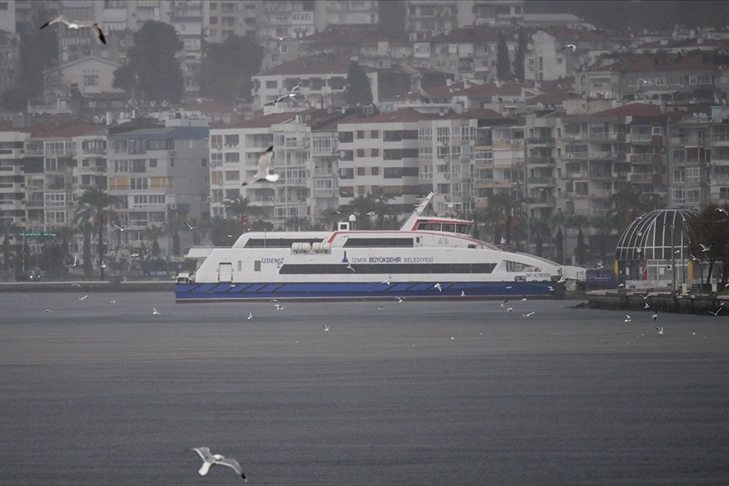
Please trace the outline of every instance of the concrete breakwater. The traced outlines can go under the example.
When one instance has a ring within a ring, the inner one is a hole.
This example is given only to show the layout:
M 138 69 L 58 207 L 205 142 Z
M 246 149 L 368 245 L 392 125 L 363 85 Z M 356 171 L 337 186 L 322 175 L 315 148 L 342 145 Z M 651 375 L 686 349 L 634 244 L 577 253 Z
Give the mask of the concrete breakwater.
M 636 291 L 620 289 L 616 290 L 603 290 L 586 292 L 589 308 L 604 309 L 619 309 L 627 311 L 640 311 L 638 310 L 707 315 L 716 313 L 717 317 L 729 318 L 729 294 L 718 294 L 714 292 L 701 294 L 683 294 L 666 291 Z
M 0 283 L 0 292 L 16 292 L 20 293 L 51 292 L 168 292 L 174 292 L 175 285 L 175 281 L 124 281 L 115 280 L 111 281 L 51 281 L 29 282 L 6 282 Z

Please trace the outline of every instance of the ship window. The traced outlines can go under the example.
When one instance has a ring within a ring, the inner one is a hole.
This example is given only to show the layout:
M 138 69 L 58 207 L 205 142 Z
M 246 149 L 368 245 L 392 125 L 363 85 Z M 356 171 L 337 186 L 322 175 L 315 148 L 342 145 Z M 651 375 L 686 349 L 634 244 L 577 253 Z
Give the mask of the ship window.
M 418 230 L 427 230 L 440 231 L 441 227 L 440 223 L 420 223 L 418 227 Z
M 392 273 L 409 274 L 485 274 L 492 273 L 496 265 L 492 263 L 409 263 L 401 261 L 392 263 L 371 263 L 357 266 L 357 273 L 376 274 L 388 274 Z M 284 264 L 279 271 L 280 274 L 351 274 L 351 270 L 344 264 L 324 264 L 320 265 L 304 264 Z
M 254 263 L 254 271 L 256 272 L 260 272 L 261 270 L 261 261 L 259 260 L 255 260 Z
M 471 225 L 465 224 L 459 224 L 458 223 L 456 232 L 462 234 L 469 234 L 469 226 Z
M 240 260 L 238 260 L 238 271 L 242 271 L 242 261 Z
M 413 247 L 413 238 L 358 238 L 350 237 L 344 244 L 345 247 L 370 247 L 372 246 L 377 247 Z
M 537 272 L 542 271 L 538 267 L 524 263 L 520 262 L 508 261 L 507 259 L 506 264 L 506 272 Z
M 442 231 L 451 232 L 455 232 L 455 224 L 449 223 L 445 223 L 443 224 L 442 225 Z

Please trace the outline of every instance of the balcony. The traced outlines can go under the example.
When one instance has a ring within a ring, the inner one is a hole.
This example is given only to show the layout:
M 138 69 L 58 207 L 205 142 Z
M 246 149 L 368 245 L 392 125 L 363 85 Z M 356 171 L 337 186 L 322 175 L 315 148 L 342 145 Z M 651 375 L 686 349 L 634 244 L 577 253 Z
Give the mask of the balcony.
M 529 165 L 537 165 L 539 164 L 544 165 L 548 165 L 555 164 L 555 158 L 551 157 L 529 157 L 528 156 L 527 161 Z
M 616 153 L 608 151 L 602 151 L 600 152 L 590 152 L 589 154 L 589 158 L 592 159 L 599 159 L 601 160 L 612 159 L 616 158 Z
M 582 179 L 587 178 L 589 174 L 588 173 L 587 171 L 579 171 L 577 172 L 566 172 L 564 177 L 568 179 Z
M 654 175 L 653 173 L 634 173 L 630 175 L 630 183 L 652 183 Z
M 548 196 L 544 197 L 532 198 L 528 201 L 530 206 L 549 206 L 554 205 L 556 200 L 554 196 Z
M 652 134 L 648 133 L 631 133 L 630 136 L 630 142 L 633 143 L 637 142 L 650 143 L 652 140 Z
M 551 145 L 555 144 L 555 139 L 550 137 L 533 137 L 527 139 L 527 143 L 531 145 Z
M 564 158 L 569 159 L 588 159 L 589 157 L 589 153 L 587 152 L 568 152 L 570 153 L 566 153 Z
M 527 178 L 527 184 L 532 185 L 554 185 L 555 183 L 555 178 L 553 177 L 529 177 L 531 178 Z
M 644 153 L 642 154 L 630 154 L 629 158 L 629 162 L 634 163 L 647 162 L 651 162 L 653 154 L 651 153 Z

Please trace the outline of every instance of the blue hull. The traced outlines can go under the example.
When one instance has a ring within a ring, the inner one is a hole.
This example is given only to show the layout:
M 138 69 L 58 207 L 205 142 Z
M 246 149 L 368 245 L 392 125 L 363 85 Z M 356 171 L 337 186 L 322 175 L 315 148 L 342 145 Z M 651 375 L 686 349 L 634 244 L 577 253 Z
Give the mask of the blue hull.
M 241 283 L 237 284 L 219 283 L 176 283 L 176 303 L 227 301 L 286 300 L 324 301 L 331 300 L 375 300 L 403 298 L 416 299 L 449 298 L 462 298 L 462 291 L 466 298 L 499 298 L 520 297 L 524 295 L 550 297 L 555 293 L 556 284 L 549 282 L 441 282 L 441 291 L 434 287 L 433 282 L 415 282 L 386 284 L 378 283 L 310 283 Z

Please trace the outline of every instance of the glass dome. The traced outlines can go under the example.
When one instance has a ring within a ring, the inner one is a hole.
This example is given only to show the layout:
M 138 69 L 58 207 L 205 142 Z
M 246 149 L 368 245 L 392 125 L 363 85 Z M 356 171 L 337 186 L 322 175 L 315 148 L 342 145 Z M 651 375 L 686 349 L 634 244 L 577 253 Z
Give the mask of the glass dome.
M 674 259 L 685 260 L 689 255 L 684 253 L 688 251 L 684 246 L 684 222 L 697 215 L 695 211 L 683 209 L 662 209 L 647 213 L 637 218 L 627 227 L 618 240 L 615 257 L 617 261 L 656 260 L 670 260 Z

